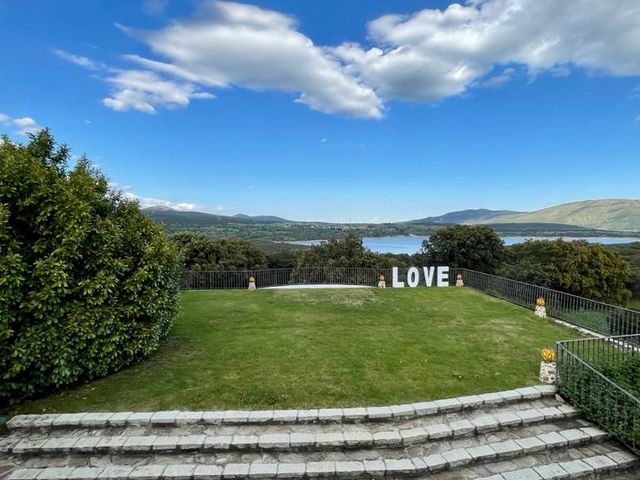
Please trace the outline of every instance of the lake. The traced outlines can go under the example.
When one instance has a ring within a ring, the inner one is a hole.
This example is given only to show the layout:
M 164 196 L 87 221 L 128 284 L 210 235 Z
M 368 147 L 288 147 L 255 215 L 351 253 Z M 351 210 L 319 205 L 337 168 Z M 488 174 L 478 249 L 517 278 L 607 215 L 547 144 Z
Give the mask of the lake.
M 423 241 L 429 238 L 425 236 L 390 236 L 386 237 L 364 237 L 363 242 L 364 246 L 375 252 L 382 253 L 395 253 L 412 254 L 420 250 Z M 624 237 L 566 237 L 565 240 L 584 240 L 591 243 L 612 244 L 628 243 L 633 242 L 640 241 L 640 238 Z M 542 237 L 520 236 L 506 236 L 502 238 L 506 246 L 524 242 L 529 239 L 538 240 L 558 238 L 564 237 Z M 288 243 L 303 245 L 317 245 L 321 243 L 321 239 L 314 241 L 297 241 Z

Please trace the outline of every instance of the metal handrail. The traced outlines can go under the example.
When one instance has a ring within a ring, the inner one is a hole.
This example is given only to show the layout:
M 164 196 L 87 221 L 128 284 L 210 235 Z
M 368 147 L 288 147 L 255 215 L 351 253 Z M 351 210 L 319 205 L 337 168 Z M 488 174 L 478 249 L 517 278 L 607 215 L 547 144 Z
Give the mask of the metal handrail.
M 607 376 L 603 369 L 616 369 L 628 362 L 640 360 L 640 353 L 635 346 L 640 340 L 640 334 L 611 337 L 570 340 L 557 342 L 558 389 L 560 394 L 571 403 L 581 409 L 589 419 L 597 423 L 634 451 L 640 451 L 640 398 Z

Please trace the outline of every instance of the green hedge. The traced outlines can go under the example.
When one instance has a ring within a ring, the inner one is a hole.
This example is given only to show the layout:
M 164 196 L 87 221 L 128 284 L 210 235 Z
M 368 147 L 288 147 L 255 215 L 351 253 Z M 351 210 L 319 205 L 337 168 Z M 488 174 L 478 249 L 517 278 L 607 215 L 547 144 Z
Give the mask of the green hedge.
M 32 137 L 27 145 L 13 144 L 7 137 L 0 141 L 0 405 L 4 405 L 86 379 L 101 377 L 124 367 L 156 350 L 171 327 L 177 313 L 180 266 L 179 254 L 162 229 L 143 214 L 136 202 L 129 201 L 109 188 L 107 180 L 83 158 L 72 168 L 68 168 L 69 154 L 65 146 L 57 146 L 48 131 L 44 130 Z

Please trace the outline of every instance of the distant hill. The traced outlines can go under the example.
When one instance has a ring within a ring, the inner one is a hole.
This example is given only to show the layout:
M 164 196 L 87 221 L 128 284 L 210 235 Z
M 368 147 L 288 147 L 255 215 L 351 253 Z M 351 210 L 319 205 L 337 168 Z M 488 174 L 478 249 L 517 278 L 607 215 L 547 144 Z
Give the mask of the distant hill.
M 271 216 L 250 216 L 242 214 L 238 214 L 233 216 L 226 216 L 200 212 L 175 210 L 169 207 L 161 206 L 156 206 L 143 209 L 144 212 L 155 220 L 168 225 L 177 225 L 185 227 L 199 227 L 214 226 L 230 224 L 247 224 L 270 223 L 287 223 L 291 221 L 279 217 Z
M 533 212 L 501 215 L 493 218 L 489 221 L 475 220 L 467 223 L 553 223 L 578 226 L 597 229 L 635 232 L 640 231 L 640 200 L 610 199 L 612 200 L 591 200 L 569 203 L 547 208 Z
M 521 212 L 506 210 L 472 209 L 465 210 L 450 212 L 439 216 L 429 217 L 410 221 L 406 223 L 421 224 L 456 224 L 473 222 L 476 223 L 486 223 L 490 220 L 500 216 L 511 214 L 520 214 Z
M 263 215 L 251 216 L 243 214 L 237 214 L 232 217 L 236 218 L 240 218 L 251 219 L 261 222 L 274 223 L 292 223 L 292 221 L 285 219 L 281 217 L 268 215 Z
M 590 200 L 563 204 L 531 212 L 520 212 L 505 210 L 474 209 L 450 212 L 439 216 L 429 217 L 405 222 L 415 224 L 483 224 L 500 225 L 529 224 L 534 229 L 544 228 L 547 223 L 550 229 L 556 230 L 560 227 L 582 227 L 588 229 L 603 230 L 619 232 L 640 232 L 640 200 L 616 199 L 608 200 Z
M 222 225 L 231 223 L 250 224 L 256 223 L 256 221 L 250 218 L 217 215 L 202 212 L 182 211 L 175 210 L 167 207 L 150 207 L 143 209 L 145 213 L 155 220 L 168 225 L 177 225 L 189 227 L 200 227 L 207 226 Z

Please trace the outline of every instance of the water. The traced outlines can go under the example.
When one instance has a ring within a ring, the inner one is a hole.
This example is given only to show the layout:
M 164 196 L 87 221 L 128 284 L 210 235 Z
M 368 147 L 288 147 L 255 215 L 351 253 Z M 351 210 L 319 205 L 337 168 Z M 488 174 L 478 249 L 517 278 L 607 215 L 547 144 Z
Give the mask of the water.
M 363 242 L 364 246 L 375 252 L 382 253 L 411 254 L 415 253 L 420 250 L 423 241 L 429 238 L 425 236 L 390 236 L 386 237 L 364 237 Z M 558 238 L 563 238 L 568 241 L 573 240 L 584 240 L 591 243 L 612 244 L 628 243 L 633 242 L 640 241 L 640 238 L 626 237 L 542 237 L 520 236 L 507 236 L 501 237 L 506 246 L 524 242 L 529 239 L 540 240 Z M 302 245 L 317 245 L 321 243 L 321 239 L 314 241 L 303 241 L 289 242 Z

